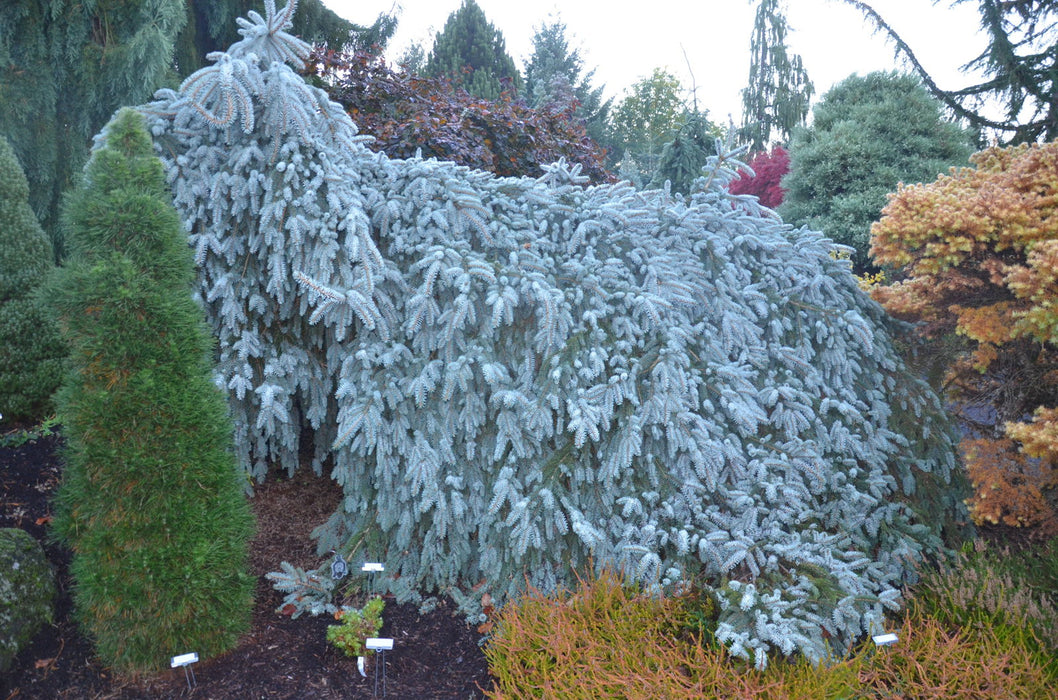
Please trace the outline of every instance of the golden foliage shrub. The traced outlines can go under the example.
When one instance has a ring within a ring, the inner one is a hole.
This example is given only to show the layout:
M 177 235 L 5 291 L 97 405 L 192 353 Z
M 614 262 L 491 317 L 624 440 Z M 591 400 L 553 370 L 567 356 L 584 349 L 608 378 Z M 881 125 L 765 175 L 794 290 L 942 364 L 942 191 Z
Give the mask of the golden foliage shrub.
M 974 167 L 955 169 L 931 183 L 899 187 L 873 228 L 871 253 L 876 263 L 893 270 L 892 283 L 872 288 L 871 293 L 892 315 L 917 323 L 922 337 L 935 351 L 956 338 L 962 345 L 949 359 L 945 383 L 947 396 L 961 419 L 977 429 L 995 431 L 995 445 L 979 438 L 964 445 L 970 476 L 978 488 L 971 504 L 976 522 L 1042 528 L 1041 535 L 1054 534 L 1057 520 L 1042 491 L 1055 485 L 1051 467 L 1058 459 L 1058 410 L 1049 407 L 1058 405 L 1058 227 L 1058 142 L 987 149 L 970 158 Z M 978 424 L 981 406 L 994 412 L 992 425 Z
M 1001 524 L 1014 527 L 1029 527 L 1044 536 L 1058 535 L 1058 518 L 1047 501 L 1044 490 L 1053 485 L 1055 472 L 1049 464 L 1032 460 L 1011 440 L 964 439 L 959 445 L 967 473 L 974 487 L 974 494 L 966 501 L 970 514 L 976 524 Z

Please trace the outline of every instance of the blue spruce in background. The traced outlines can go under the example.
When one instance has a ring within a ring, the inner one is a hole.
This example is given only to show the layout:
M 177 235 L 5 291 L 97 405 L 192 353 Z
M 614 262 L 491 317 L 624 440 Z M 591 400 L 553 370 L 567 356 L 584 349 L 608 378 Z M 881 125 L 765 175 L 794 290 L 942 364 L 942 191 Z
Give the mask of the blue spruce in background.
M 915 562 L 944 548 L 942 528 L 965 519 L 948 424 L 935 395 L 905 370 L 893 348 L 882 311 L 864 295 L 822 234 L 790 228 L 753 201 L 724 193 L 737 162 L 717 156 L 690 198 L 618 185 L 584 187 L 576 169 L 556 163 L 538 178 L 501 178 L 436 160 L 394 160 L 368 151 L 346 113 L 295 74 L 309 47 L 283 31 L 294 9 L 266 2 L 266 16 L 240 20 L 244 40 L 144 108 L 197 257 L 202 300 L 220 344 L 218 379 L 228 390 L 243 464 L 260 481 L 272 462 L 295 470 L 301 431 L 311 429 L 312 464 L 318 472 L 329 457 L 346 498 L 317 535 L 321 553 L 336 549 L 347 557 L 377 556 L 386 564 L 386 585 L 403 600 L 448 591 L 472 614 L 484 592 L 501 601 L 529 582 L 546 590 L 565 583 L 577 567 L 614 565 L 649 586 L 695 578 L 715 587 L 723 608 L 717 635 L 734 653 L 764 665 L 768 649 L 823 659 L 829 642 L 841 648 L 880 626 Z M 274 577 L 292 587 L 303 573 L 289 568 Z

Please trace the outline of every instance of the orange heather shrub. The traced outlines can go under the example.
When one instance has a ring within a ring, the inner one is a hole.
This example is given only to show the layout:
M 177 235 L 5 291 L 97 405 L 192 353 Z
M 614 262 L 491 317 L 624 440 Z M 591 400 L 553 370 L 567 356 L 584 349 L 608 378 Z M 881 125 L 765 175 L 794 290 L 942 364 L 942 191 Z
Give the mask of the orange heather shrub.
M 873 698 L 929 700 L 991 700 L 995 698 L 1050 698 L 1052 679 L 1020 639 L 998 636 L 990 627 L 970 628 L 942 623 L 913 607 L 902 622 L 896 623 L 897 643 L 879 649 L 868 639 L 846 658 L 833 658 L 816 667 L 805 659 L 777 659 L 763 671 L 729 655 L 721 648 L 708 642 L 708 633 L 688 617 L 688 597 L 653 597 L 623 584 L 619 575 L 607 572 L 580 582 L 576 592 L 550 597 L 532 590 L 504 606 L 485 652 L 496 684 L 487 694 L 492 700 L 559 698 L 566 700 L 626 699 L 631 700 L 700 700 L 707 698 L 767 700 L 804 700 L 808 698 Z
M 1042 528 L 1040 532 L 1054 532 L 1058 522 L 1043 493 L 1056 485 L 1054 465 L 1058 453 L 1058 367 L 1058 157 L 1058 142 L 988 149 L 972 156 L 973 167 L 957 169 L 931 183 L 899 187 L 873 228 L 871 254 L 878 264 L 896 269 L 895 283 L 874 288 L 872 295 L 894 316 L 918 323 L 924 338 L 939 348 L 943 340 L 960 340 L 945 379 L 949 397 L 964 423 L 976 431 L 961 446 L 976 492 L 969 504 L 975 521 Z M 981 420 L 982 411 L 996 420 Z

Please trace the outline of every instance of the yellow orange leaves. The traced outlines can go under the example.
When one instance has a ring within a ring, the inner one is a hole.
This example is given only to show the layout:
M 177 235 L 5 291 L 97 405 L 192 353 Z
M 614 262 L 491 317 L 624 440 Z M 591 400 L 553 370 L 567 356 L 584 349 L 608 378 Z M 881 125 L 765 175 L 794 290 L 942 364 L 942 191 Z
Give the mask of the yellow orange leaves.
M 968 308 L 953 304 L 948 309 L 957 317 L 956 332 L 980 343 L 997 345 L 1007 342 L 1011 339 L 1012 316 L 1013 306 L 1012 302 L 1000 302 L 983 307 Z
M 1019 451 L 1012 440 L 965 439 L 959 444 L 968 474 L 974 486 L 974 495 L 966 501 L 971 517 L 976 524 L 1001 524 L 1013 527 L 1028 527 L 1039 528 L 1041 532 L 1058 532 L 1058 522 L 1041 489 L 1051 477 L 1052 470 L 1047 466 L 1038 464 Z

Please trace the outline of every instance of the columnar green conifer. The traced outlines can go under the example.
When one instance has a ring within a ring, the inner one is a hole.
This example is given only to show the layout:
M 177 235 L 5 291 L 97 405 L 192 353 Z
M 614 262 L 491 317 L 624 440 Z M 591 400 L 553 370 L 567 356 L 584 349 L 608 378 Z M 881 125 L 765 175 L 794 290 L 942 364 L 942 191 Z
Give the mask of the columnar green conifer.
M 437 34 L 425 68 L 427 75 L 435 77 L 444 76 L 451 78 L 470 93 L 486 99 L 496 99 L 505 88 L 517 93 L 522 89 L 522 78 L 513 60 L 507 53 L 503 36 L 488 20 L 481 9 L 474 0 L 463 0 L 463 5 L 450 15 L 442 32 Z
M 212 341 L 191 292 L 194 273 L 189 249 L 140 114 L 125 109 L 107 126 L 86 169 L 83 185 L 72 194 L 65 211 L 72 247 L 70 259 L 49 289 L 71 347 L 71 370 L 58 397 L 59 413 L 68 439 L 67 465 L 57 502 L 56 531 L 73 550 L 76 613 L 104 662 L 120 672 L 133 674 L 163 668 L 172 655 L 194 651 L 206 657 L 228 649 L 249 625 L 253 580 L 247 573 L 248 541 L 254 526 L 231 448 L 231 424 L 222 395 L 212 383 L 210 362 Z
M 51 246 L 28 203 L 29 186 L 9 141 L 0 136 L 0 412 L 5 422 L 40 418 L 46 413 L 62 375 L 62 360 L 65 350 L 57 329 L 35 297 L 35 291 L 53 265 Z

